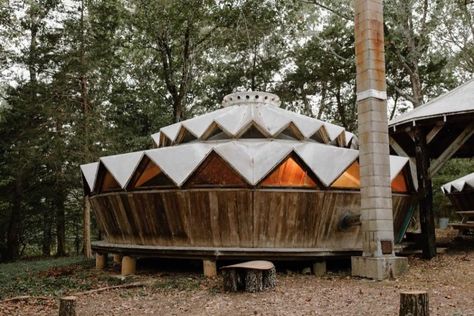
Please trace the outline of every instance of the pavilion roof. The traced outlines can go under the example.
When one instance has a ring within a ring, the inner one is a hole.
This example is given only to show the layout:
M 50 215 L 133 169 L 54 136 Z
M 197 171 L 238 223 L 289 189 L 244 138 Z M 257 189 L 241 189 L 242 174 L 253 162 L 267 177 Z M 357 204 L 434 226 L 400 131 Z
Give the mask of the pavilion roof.
M 417 121 L 439 117 L 446 118 L 449 116 L 462 115 L 469 113 L 474 113 L 474 79 L 472 79 L 456 88 L 414 109 L 391 120 L 389 123 L 389 128 L 396 128 L 396 126 L 408 123 L 416 123 Z

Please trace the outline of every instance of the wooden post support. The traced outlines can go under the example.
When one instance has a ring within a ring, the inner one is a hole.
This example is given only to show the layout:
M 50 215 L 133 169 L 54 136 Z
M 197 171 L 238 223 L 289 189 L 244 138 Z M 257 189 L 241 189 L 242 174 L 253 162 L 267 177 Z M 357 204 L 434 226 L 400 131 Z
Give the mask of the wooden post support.
M 122 260 L 121 273 L 122 276 L 132 275 L 136 273 L 136 258 L 135 258 L 128 256 L 123 256 Z
M 60 316 L 76 316 L 76 304 L 77 298 L 74 296 L 66 296 L 68 297 L 64 297 L 60 298 L 59 315 Z
M 96 269 L 102 270 L 106 268 L 107 262 L 107 254 L 100 253 L 96 253 Z
M 203 270 L 204 276 L 212 278 L 217 276 L 217 272 L 216 261 L 214 260 L 203 260 Z
M 436 256 L 435 231 L 435 227 L 433 209 L 433 198 L 431 178 L 429 174 L 430 165 L 430 161 L 428 149 L 426 142 L 426 134 L 420 127 L 416 127 L 414 135 L 415 141 L 418 186 L 420 223 L 422 234 L 422 244 L 423 258 L 430 259 Z
M 313 274 L 318 277 L 324 276 L 326 273 L 327 268 L 326 267 L 326 261 L 324 260 L 322 261 L 317 261 L 313 263 Z
M 120 265 L 122 261 L 122 256 L 119 254 L 113 254 L 113 261 L 114 265 Z
M 429 303 L 428 296 L 427 292 L 423 291 L 410 291 L 406 292 L 400 292 L 400 303 L 399 316 L 429 316 Z

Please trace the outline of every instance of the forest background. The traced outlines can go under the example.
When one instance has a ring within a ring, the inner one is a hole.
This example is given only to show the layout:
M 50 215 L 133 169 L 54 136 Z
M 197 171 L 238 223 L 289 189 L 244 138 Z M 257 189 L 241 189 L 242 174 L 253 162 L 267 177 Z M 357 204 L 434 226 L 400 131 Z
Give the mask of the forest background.
M 79 165 L 97 160 L 101 156 L 144 149 L 152 147 L 151 135 L 161 127 L 218 108 L 224 95 L 235 91 L 260 90 L 278 93 L 285 108 L 340 125 L 353 132 L 358 131 L 355 98 L 355 59 L 353 29 L 353 12 L 350 0 L 26 0 L 0 0 L 0 262 L 28 256 L 60 256 L 81 252 L 83 193 Z M 403 113 L 474 77 L 474 4 L 467 0 L 387 0 L 385 4 L 385 45 L 390 117 Z M 451 161 L 434 179 L 435 210 L 440 217 L 453 213 L 450 204 L 438 189 L 441 184 L 474 170 L 473 159 Z

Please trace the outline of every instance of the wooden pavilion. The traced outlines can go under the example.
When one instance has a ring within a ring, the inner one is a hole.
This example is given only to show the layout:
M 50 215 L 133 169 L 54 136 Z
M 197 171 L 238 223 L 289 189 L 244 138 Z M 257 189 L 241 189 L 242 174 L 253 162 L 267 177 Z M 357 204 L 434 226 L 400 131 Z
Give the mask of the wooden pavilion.
M 420 225 L 421 224 L 424 257 L 431 258 L 436 255 L 435 236 L 435 228 L 432 201 L 432 178 L 450 158 L 474 158 L 474 78 L 453 90 L 448 92 L 433 100 L 397 117 L 389 122 L 390 143 L 392 152 L 402 156 L 409 157 L 411 170 L 415 181 L 414 185 L 418 189 L 419 195 Z

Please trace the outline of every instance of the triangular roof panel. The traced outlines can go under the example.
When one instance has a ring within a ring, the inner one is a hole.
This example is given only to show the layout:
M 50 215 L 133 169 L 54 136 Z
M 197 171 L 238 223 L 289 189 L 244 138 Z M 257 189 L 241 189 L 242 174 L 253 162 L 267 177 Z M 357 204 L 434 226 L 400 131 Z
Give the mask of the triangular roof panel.
M 84 164 L 80 166 L 83 175 L 86 181 L 90 191 L 93 192 L 95 188 L 95 183 L 97 176 L 99 164 L 98 162 L 94 162 L 92 163 Z
M 141 152 L 135 152 L 117 155 L 102 157 L 100 160 L 106 168 L 112 175 L 122 188 L 125 188 L 133 173 L 137 167 L 142 157 L 144 152 L 140 151 Z

